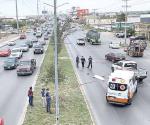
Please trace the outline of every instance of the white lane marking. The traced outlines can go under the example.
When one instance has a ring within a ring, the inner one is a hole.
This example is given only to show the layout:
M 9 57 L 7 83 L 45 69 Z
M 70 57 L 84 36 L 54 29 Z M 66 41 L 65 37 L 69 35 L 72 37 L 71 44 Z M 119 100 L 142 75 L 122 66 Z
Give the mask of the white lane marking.
M 93 78 L 96 78 L 103 81 L 105 80 L 103 76 L 95 75 L 94 74 Z
M 39 65 L 39 67 L 36 75 L 35 76 L 34 80 L 32 81 L 34 81 L 32 85 L 33 89 L 34 92 L 34 88 L 36 84 L 36 82 L 40 73 L 40 68 L 44 60 L 45 55 L 49 45 L 49 41 L 48 41 L 45 51 L 45 52 Z M 27 110 L 28 104 L 28 98 L 26 98 L 26 102 L 24 108 L 20 117 L 17 125 L 22 125 L 24 121 Z

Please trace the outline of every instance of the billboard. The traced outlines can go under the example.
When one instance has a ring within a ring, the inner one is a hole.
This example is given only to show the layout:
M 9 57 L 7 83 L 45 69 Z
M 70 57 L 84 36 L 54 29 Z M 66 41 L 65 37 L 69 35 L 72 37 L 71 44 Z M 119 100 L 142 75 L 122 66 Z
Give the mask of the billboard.
M 77 12 L 77 17 L 80 17 L 85 16 L 89 14 L 89 9 L 78 9 Z

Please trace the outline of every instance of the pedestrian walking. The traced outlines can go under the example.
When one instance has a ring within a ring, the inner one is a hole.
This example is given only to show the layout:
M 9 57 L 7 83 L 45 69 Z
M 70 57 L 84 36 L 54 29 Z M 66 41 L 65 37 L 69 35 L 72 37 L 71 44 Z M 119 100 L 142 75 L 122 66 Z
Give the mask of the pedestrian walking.
M 46 93 L 45 88 L 42 88 L 41 92 L 42 102 L 43 107 L 47 106 L 46 105 Z
M 92 70 L 92 58 L 93 57 L 89 56 L 88 61 L 88 67 L 86 68 L 91 68 Z
M 30 106 L 33 106 L 33 94 L 32 87 L 30 87 L 28 91 L 29 103 Z
M 47 93 L 46 98 L 46 111 L 50 113 L 52 112 L 50 110 L 51 106 L 51 97 L 49 93 Z
M 76 66 L 78 69 L 79 65 L 79 56 L 77 56 L 76 59 Z
M 82 68 L 84 68 L 84 65 L 86 61 L 84 57 L 82 56 L 81 58 Z

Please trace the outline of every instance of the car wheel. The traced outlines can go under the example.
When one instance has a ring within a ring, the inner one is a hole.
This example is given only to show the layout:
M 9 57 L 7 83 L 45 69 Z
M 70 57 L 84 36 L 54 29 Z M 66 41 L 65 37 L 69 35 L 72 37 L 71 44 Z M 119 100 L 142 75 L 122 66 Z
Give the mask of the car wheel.
M 137 92 L 137 86 L 135 92 L 136 94 Z
M 105 59 L 108 60 L 108 58 L 109 57 L 105 56 Z
M 128 100 L 128 105 L 131 105 L 132 103 L 131 104 L 132 100 L 131 98 L 129 99 Z

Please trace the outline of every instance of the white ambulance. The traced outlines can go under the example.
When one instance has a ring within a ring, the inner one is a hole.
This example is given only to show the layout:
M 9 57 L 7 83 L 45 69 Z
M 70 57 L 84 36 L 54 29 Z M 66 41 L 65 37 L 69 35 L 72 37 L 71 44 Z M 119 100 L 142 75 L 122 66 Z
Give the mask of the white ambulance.
M 131 104 L 131 102 L 135 93 L 137 92 L 137 81 L 136 76 L 134 71 L 122 70 L 116 70 L 109 76 L 108 85 L 106 96 L 106 99 L 108 103 L 117 104 L 125 105 L 127 104 Z

